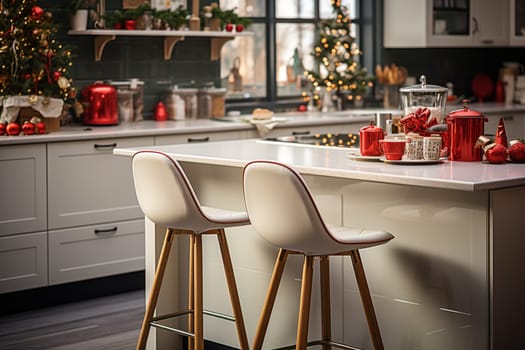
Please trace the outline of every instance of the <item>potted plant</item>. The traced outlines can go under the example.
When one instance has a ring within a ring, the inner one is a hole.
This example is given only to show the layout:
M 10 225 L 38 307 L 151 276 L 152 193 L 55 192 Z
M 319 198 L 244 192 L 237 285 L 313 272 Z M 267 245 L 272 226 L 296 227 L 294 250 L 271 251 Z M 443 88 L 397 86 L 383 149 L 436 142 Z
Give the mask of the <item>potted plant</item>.
M 154 13 L 154 18 L 158 20 L 162 23 L 159 28 L 158 24 L 153 26 L 157 29 L 170 29 L 177 30 L 182 28 L 187 22 L 189 11 L 181 5 L 174 11 L 166 10 L 159 10 Z
M 128 9 L 123 12 L 123 20 L 125 29 L 129 30 L 133 30 L 136 29 L 136 25 L 138 17 L 141 15 L 139 8 L 135 8 L 131 9 Z
M 71 28 L 74 30 L 86 30 L 89 13 L 89 10 L 96 9 L 99 1 L 97 0 L 72 0 L 69 4 L 69 11 L 71 19 Z
M 124 19 L 123 13 L 119 10 L 115 10 L 113 11 L 109 11 L 101 17 L 105 20 L 105 24 L 106 28 L 121 29 L 122 27 L 123 17 Z

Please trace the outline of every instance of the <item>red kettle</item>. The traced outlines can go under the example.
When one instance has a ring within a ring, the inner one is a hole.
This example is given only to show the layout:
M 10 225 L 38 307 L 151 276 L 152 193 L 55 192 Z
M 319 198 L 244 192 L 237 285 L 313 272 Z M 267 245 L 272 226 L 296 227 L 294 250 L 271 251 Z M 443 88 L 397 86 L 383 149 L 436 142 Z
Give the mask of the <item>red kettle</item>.
M 484 135 L 484 123 L 487 119 L 484 115 L 476 111 L 469 109 L 467 100 L 463 100 L 464 105 L 463 109 L 456 110 L 448 114 L 446 118 L 448 126 L 448 136 L 449 160 L 454 161 L 482 161 L 482 152 L 481 148 L 476 146 L 477 141 L 480 136 Z
M 83 119 L 84 124 L 89 125 L 114 125 L 118 124 L 118 113 L 117 94 L 116 90 L 113 86 L 100 82 L 96 82 L 93 84 L 82 89 L 82 101 L 85 109 Z
M 380 147 L 380 140 L 384 139 L 384 132 L 382 128 L 376 126 L 372 123 L 368 126 L 362 127 L 360 130 L 360 152 L 362 156 L 378 156 L 382 154 Z

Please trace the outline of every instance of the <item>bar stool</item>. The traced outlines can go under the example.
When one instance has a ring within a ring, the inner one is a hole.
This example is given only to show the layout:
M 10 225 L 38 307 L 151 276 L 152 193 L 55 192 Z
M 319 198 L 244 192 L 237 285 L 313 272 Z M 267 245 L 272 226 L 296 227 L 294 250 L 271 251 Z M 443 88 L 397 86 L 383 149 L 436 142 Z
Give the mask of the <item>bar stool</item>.
M 243 318 L 230 255 L 224 228 L 249 224 L 249 219 L 246 212 L 238 212 L 203 206 L 199 202 L 189 181 L 179 163 L 174 159 L 164 153 L 152 151 L 141 151 L 133 156 L 132 164 L 135 189 L 139 204 L 146 217 L 155 223 L 168 226 L 148 300 L 136 350 L 144 350 L 151 325 L 188 337 L 189 349 L 204 350 L 203 325 L 203 313 L 234 321 L 236 326 L 241 349 L 248 349 L 249 345 Z M 153 316 L 161 286 L 171 246 L 176 234 L 186 234 L 190 236 L 189 286 L 188 310 L 165 315 Z M 217 236 L 221 254 L 234 317 L 204 310 L 203 305 L 202 258 L 202 238 L 203 234 L 212 234 Z M 188 314 L 188 331 L 177 329 L 159 323 L 156 321 Z
M 392 234 L 380 230 L 354 229 L 325 224 L 310 192 L 301 175 L 287 165 L 271 161 L 252 161 L 245 166 L 243 174 L 243 183 L 246 206 L 252 226 L 267 242 L 279 249 L 269 287 L 256 331 L 252 349 L 257 350 L 261 349 L 288 254 L 300 254 L 304 256 L 297 331 L 295 349 L 303 349 L 311 345 L 323 345 L 323 349 L 331 346 L 345 348 L 354 348 L 344 344 L 333 342 L 331 336 L 329 264 L 329 256 L 340 255 L 347 255 L 351 257 L 358 286 L 367 321 L 369 332 L 375 349 L 384 349 L 379 328 L 360 256 L 359 249 L 380 245 L 394 238 Z M 320 263 L 321 299 L 322 339 L 308 342 L 308 326 L 310 307 L 314 257 L 319 257 Z

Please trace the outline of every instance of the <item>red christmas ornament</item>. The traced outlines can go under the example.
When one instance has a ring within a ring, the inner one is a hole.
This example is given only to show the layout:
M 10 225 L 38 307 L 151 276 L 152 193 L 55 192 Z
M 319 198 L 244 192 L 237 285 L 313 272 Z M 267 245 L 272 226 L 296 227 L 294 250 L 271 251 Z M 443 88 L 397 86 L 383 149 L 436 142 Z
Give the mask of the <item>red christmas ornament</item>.
M 510 159 L 514 162 L 525 162 L 525 144 L 518 140 L 514 140 L 510 141 L 509 155 Z
M 507 148 L 501 144 L 493 143 L 489 145 L 484 147 L 484 150 L 486 158 L 489 163 L 496 164 L 502 164 L 506 162 L 507 156 Z
M 4 135 L 6 132 L 6 123 L 0 123 L 0 135 Z
M 40 121 L 35 124 L 36 133 L 41 134 L 45 134 L 46 132 L 46 126 L 44 122 Z
M 156 106 L 154 115 L 154 119 L 157 121 L 165 121 L 168 119 L 166 107 L 162 101 L 159 101 Z
M 495 143 L 500 144 L 506 147 L 508 147 L 508 143 L 506 133 L 504 122 L 503 118 L 500 118 L 497 128 Z
M 33 6 L 32 9 L 32 13 L 31 17 L 36 20 L 42 19 L 41 18 L 44 13 L 44 11 L 41 7 L 37 6 Z
M 237 24 L 235 27 L 236 32 L 242 32 L 244 30 L 244 26 L 241 24 Z
M 307 111 L 307 106 L 303 104 L 302 104 L 298 106 L 298 111 L 303 112 Z
M 24 134 L 25 135 L 33 135 L 35 132 L 35 125 L 32 123 L 28 121 L 26 121 L 22 126 L 22 131 Z
M 59 81 L 57 80 L 61 77 L 61 73 L 57 71 L 54 71 L 53 74 L 53 80 L 55 81 Z
M 10 122 L 9 124 L 8 122 L 6 129 L 7 135 L 14 136 L 19 134 L 20 132 L 20 126 L 18 123 L 14 122 Z
M 234 25 L 230 23 L 229 23 L 225 25 L 225 30 L 228 32 L 232 32 L 234 28 Z

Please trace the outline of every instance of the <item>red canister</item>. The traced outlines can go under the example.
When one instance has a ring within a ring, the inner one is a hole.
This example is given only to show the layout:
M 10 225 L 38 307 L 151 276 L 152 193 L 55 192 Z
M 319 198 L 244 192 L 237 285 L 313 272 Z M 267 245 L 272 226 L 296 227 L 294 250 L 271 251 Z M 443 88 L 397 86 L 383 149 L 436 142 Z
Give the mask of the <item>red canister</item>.
M 360 152 L 362 156 L 378 156 L 382 154 L 380 147 L 380 140 L 384 139 L 384 133 L 383 129 L 371 123 L 369 126 L 362 127 L 360 130 Z
M 449 160 L 454 161 L 482 161 L 482 151 L 480 147 L 475 147 L 479 136 L 484 135 L 484 124 L 487 120 L 484 115 L 476 111 L 468 109 L 468 101 L 464 100 L 464 105 L 463 109 L 457 110 L 452 112 L 447 115 L 448 137 Z
M 82 89 L 82 99 L 85 110 L 83 118 L 84 124 L 89 125 L 114 125 L 118 124 L 118 118 L 117 95 L 116 89 L 112 86 L 101 82 L 96 82 L 93 84 Z

